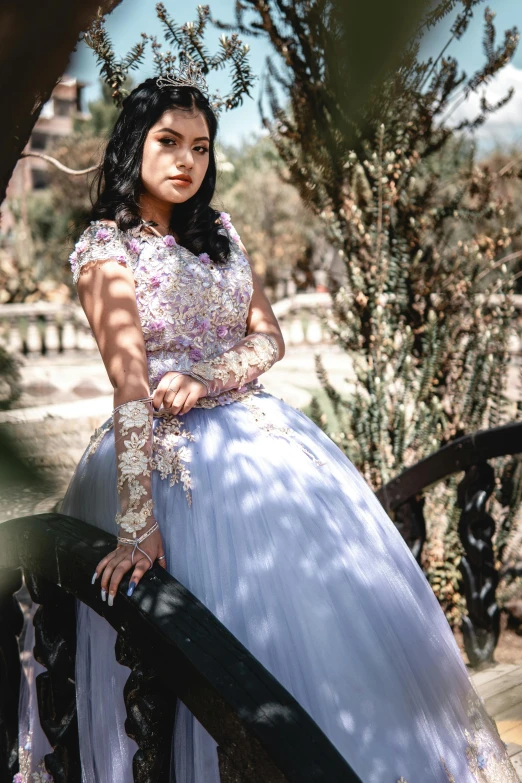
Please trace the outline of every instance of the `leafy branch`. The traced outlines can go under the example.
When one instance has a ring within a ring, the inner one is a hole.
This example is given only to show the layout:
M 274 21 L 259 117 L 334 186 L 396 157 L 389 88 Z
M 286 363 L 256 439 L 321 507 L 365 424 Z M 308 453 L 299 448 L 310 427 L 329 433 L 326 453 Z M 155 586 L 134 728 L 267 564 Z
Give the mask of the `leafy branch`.
M 121 106 L 127 92 L 124 86 L 130 72 L 142 64 L 147 43 L 151 43 L 154 72 L 159 76 L 171 74 L 191 63 L 195 63 L 204 75 L 229 67 L 230 91 L 224 96 L 218 91 L 210 95 L 209 99 L 214 111 L 219 112 L 223 107 L 228 110 L 242 104 L 245 95 L 251 97 L 251 88 L 256 78 L 250 65 L 249 58 L 250 47 L 242 42 L 237 33 L 220 37 L 217 51 L 211 55 L 205 41 L 210 15 L 209 5 L 198 5 L 197 10 L 197 19 L 179 25 L 168 12 L 163 2 L 156 5 L 156 12 L 163 29 L 164 44 L 157 37 L 143 32 L 142 40 L 121 58 L 117 57 L 110 37 L 106 29 L 104 16 L 99 15 L 84 36 L 85 42 L 96 54 L 102 77 L 112 90 L 112 97 L 117 106 Z

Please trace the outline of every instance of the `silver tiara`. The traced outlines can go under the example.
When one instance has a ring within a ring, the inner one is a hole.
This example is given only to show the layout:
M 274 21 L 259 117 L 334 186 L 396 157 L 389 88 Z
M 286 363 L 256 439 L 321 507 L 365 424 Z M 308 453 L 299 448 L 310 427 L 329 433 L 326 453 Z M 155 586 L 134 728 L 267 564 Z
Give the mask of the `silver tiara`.
M 209 99 L 209 89 L 206 80 L 200 67 L 194 61 L 190 61 L 186 64 L 183 64 L 169 72 L 157 78 L 156 83 L 158 87 L 189 86 L 197 89 Z

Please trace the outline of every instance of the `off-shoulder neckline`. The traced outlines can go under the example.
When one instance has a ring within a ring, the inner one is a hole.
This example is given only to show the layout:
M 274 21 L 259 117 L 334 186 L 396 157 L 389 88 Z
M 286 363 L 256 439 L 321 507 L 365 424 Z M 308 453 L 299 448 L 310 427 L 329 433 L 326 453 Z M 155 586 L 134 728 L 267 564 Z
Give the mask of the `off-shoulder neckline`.
M 162 247 L 168 251 L 172 252 L 176 247 L 188 254 L 201 263 L 199 256 L 181 244 L 170 234 L 163 236 L 155 234 L 151 232 L 147 234 L 140 233 L 139 235 L 134 235 L 131 230 L 124 231 L 120 229 L 114 221 L 108 222 L 101 219 L 91 221 L 91 225 L 100 225 L 113 229 L 119 234 L 125 237 L 129 236 L 134 239 L 141 240 L 148 242 L 153 239 L 162 241 Z M 230 237 L 231 242 L 236 245 L 236 252 L 239 252 L 240 256 L 245 257 L 237 242 Z M 167 236 L 175 240 L 173 245 L 166 244 L 164 241 Z M 227 265 L 221 264 L 216 264 L 213 260 L 211 265 L 215 268 L 220 268 Z M 227 263 L 231 260 L 230 258 Z

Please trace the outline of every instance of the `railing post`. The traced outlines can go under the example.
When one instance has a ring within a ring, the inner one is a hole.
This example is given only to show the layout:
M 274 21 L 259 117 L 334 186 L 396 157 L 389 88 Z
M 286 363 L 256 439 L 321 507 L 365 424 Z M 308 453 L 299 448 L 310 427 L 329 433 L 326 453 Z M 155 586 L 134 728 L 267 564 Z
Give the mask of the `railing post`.
M 496 592 L 499 576 L 495 568 L 493 544 L 492 540 L 495 532 L 495 522 L 486 509 L 486 504 L 494 489 L 495 483 L 493 468 L 485 461 L 468 468 L 458 488 L 458 506 L 462 509 L 458 529 L 464 552 L 460 565 L 468 612 L 468 616 L 463 618 L 462 627 L 465 649 L 472 667 L 480 667 L 493 661 L 494 652 L 500 633 L 500 611 L 496 601 Z
M 75 686 L 76 630 L 75 600 L 73 595 L 43 578 L 26 573 L 26 583 L 33 601 L 40 605 L 34 616 L 35 637 L 34 658 L 48 670 L 37 676 L 36 683 L 40 722 L 43 730 L 54 750 L 45 757 L 45 764 L 55 783 L 81 783 L 82 778 L 80 761 Z
M 421 564 L 423 548 L 426 540 L 426 524 L 424 516 L 424 511 L 425 499 L 421 494 L 408 500 L 396 509 L 394 519 L 396 525 L 418 563 Z
M 135 783 L 170 783 L 171 748 L 177 699 L 165 688 L 152 669 L 145 664 L 133 645 L 124 634 L 120 633 L 117 639 L 115 650 L 117 662 L 130 668 L 131 672 L 124 688 L 124 698 L 127 710 L 127 718 L 125 722 L 126 733 L 136 742 L 139 748 L 133 759 L 133 774 Z
M 18 770 L 18 706 L 21 671 L 18 640 L 23 628 L 23 613 L 18 602 L 13 594 L 20 589 L 22 582 L 20 569 L 0 568 L 0 781 L 10 781 Z

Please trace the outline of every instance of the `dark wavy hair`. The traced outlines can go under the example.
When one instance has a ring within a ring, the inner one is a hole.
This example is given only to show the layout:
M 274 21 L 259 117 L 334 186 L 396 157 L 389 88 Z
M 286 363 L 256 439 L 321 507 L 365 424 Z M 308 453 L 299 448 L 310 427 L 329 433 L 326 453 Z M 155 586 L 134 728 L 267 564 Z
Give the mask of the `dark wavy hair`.
M 127 230 L 138 226 L 140 222 L 139 202 L 142 191 L 141 168 L 144 142 L 150 129 L 167 110 L 174 109 L 190 112 L 199 111 L 204 115 L 209 129 L 210 140 L 208 169 L 197 193 L 183 203 L 174 205 L 171 214 L 170 231 L 177 234 L 181 244 L 196 255 L 205 252 L 217 263 L 226 263 L 230 252 L 230 242 L 228 234 L 216 221 L 220 214 L 210 206 L 216 187 L 216 165 L 214 145 L 217 129 L 217 119 L 207 99 L 198 89 L 187 86 L 175 87 L 158 87 L 154 78 L 150 78 L 135 88 L 123 102 L 123 107 L 107 145 L 97 185 L 97 197 L 90 216 L 91 220 L 105 219 L 114 220 L 120 230 Z

